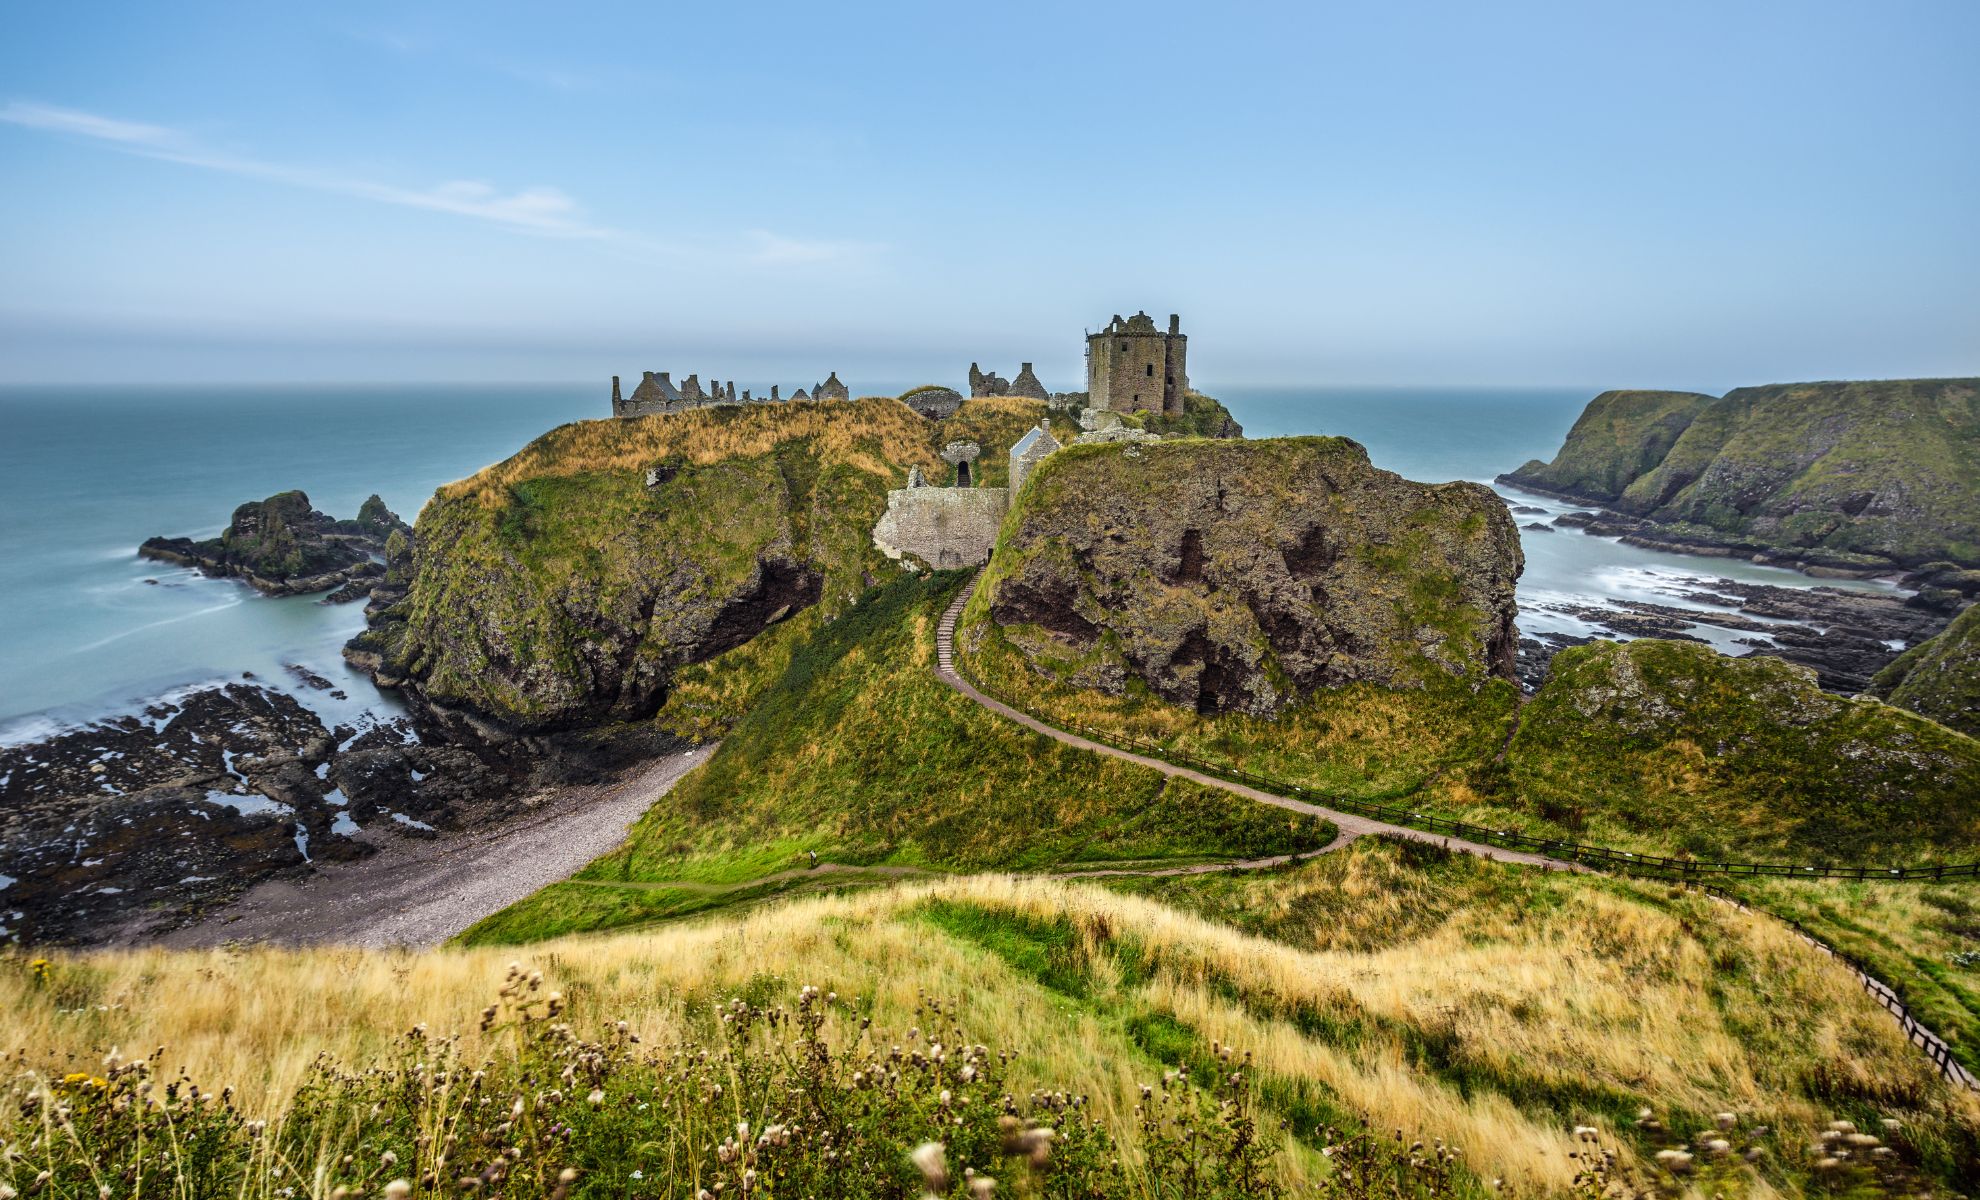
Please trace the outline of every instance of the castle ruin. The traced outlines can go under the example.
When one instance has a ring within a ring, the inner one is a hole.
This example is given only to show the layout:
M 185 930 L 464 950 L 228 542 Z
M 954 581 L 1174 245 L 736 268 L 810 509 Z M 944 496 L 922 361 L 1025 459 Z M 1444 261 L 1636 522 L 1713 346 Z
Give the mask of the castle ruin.
M 1167 332 L 1160 331 L 1146 312 L 1124 319 L 1117 314 L 1102 331 L 1087 336 L 1088 407 L 1125 413 L 1148 412 L 1180 417 L 1188 385 L 1186 370 L 1186 336 L 1180 332 L 1178 315 L 1171 314 Z
M 780 385 L 772 385 L 768 397 L 752 396 L 748 389 L 739 390 L 735 381 L 712 380 L 704 387 L 697 374 L 688 375 L 678 386 L 673 381 L 671 372 L 646 371 L 629 397 L 622 393 L 620 376 L 612 376 L 610 408 L 614 417 L 626 418 L 676 413 L 696 408 L 720 405 L 781 403 Z M 850 391 L 833 372 L 824 384 L 818 384 L 810 398 L 801 387 L 790 399 L 797 400 L 812 398 L 828 400 L 850 400 Z

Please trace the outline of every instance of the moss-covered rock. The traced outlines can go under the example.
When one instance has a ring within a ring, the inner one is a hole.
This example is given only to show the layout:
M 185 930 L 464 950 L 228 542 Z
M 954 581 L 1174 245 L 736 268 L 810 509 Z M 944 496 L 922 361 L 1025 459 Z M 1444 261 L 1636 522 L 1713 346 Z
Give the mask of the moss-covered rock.
M 1448 675 L 1477 680 L 1510 676 L 1515 642 L 1513 588 L 1523 564 L 1516 530 L 1502 503 L 1477 484 L 1423 485 L 1372 467 L 1363 447 L 1345 438 L 1075 445 L 1047 459 L 1020 494 L 1006 522 L 970 620 L 988 617 L 1040 673 L 1076 685 L 1119 694 L 1133 676 L 1168 701 L 1207 712 L 1271 713 L 1319 689 L 1358 682 L 1405 686 Z
M 139 556 L 193 566 L 211 575 L 243 578 L 263 592 L 277 595 L 321 591 L 384 573 L 375 559 L 383 554 L 389 537 L 408 528 L 375 493 L 364 502 L 356 520 L 339 520 L 312 508 L 305 492 L 292 490 L 238 506 L 221 537 L 197 542 L 189 538 L 153 537 L 139 547 Z
M 1980 378 L 1774 385 L 1736 390 L 1717 400 L 1680 393 L 1611 392 L 1593 401 L 1552 463 L 1529 462 L 1502 481 L 1593 501 L 1668 529 L 1677 542 L 1722 547 L 1832 568 L 1866 571 L 1943 559 L 1967 566 L 1980 564 Z
M 1969 607 L 1941 633 L 1907 650 L 1873 679 L 1868 693 L 1891 704 L 1923 715 L 1970 736 L 1980 737 L 1980 606 Z
M 419 516 L 407 598 L 379 614 L 347 655 L 439 713 L 465 710 L 478 731 L 530 731 L 649 716 L 663 703 L 674 671 L 721 654 L 812 604 L 837 614 L 881 575 L 899 572 L 872 547 L 869 530 L 911 465 L 935 472 L 938 444 L 964 425 L 992 461 L 1045 414 L 1043 404 L 1010 398 L 976 402 L 939 430 L 890 397 L 853 402 L 716 407 L 635 419 L 579 422 L 554 429 L 511 458 L 439 491 Z
M 1594 841 L 1620 840 L 1689 851 L 1701 857 L 1843 863 L 1911 862 L 1922 856 L 1968 859 L 1980 842 L 1980 742 L 1876 701 L 1848 699 L 1822 692 L 1808 670 L 1767 656 L 1730 658 L 1698 644 L 1645 639 L 1625 643 L 1597 642 L 1557 654 L 1548 682 L 1526 707 L 1500 771 L 1489 767 L 1502 799 Z

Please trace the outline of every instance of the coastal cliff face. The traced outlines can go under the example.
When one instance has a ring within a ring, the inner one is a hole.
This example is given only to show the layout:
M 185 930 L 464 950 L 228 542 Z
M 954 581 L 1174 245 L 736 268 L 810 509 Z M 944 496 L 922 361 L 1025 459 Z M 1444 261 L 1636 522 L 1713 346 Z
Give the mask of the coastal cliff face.
M 803 609 L 838 613 L 881 575 L 900 571 L 871 546 L 870 529 L 911 465 L 935 474 L 939 441 L 964 435 L 996 457 L 1044 415 L 1044 405 L 1015 398 L 981 402 L 936 427 L 892 398 L 847 403 L 738 406 L 627 420 L 581 422 L 554 429 L 510 459 L 438 492 L 419 517 L 406 596 L 375 613 L 372 626 L 346 649 L 348 658 L 416 701 L 427 715 L 484 738 L 646 717 L 664 703 L 674 671 L 730 650 Z
M 1589 406 L 1552 463 L 1529 462 L 1501 481 L 1605 505 L 1621 518 L 1596 530 L 1682 549 L 1706 548 L 1866 574 L 1943 559 L 1970 566 L 1980 562 L 1980 379 L 1949 379 L 1778 385 L 1738 389 L 1717 400 L 1680 393 L 1607 392 Z
M 1014 505 L 969 618 L 980 638 L 984 618 L 1042 674 L 1116 694 L 1141 684 L 1168 701 L 1204 712 L 1271 714 L 1315 690 L 1359 682 L 1406 686 L 1436 677 L 1511 678 L 1515 645 L 1513 587 L 1524 564 L 1516 529 L 1502 502 L 1480 484 L 1418 484 L 1372 466 L 1363 447 L 1345 438 L 1293 438 L 1251 442 L 1198 441 L 1074 446 L 1045 461 Z
M 1868 692 L 1892 705 L 1913 711 L 1969 736 L 1980 739 L 1980 606 L 1969 607 L 1940 634 L 1906 651 L 1872 679 Z

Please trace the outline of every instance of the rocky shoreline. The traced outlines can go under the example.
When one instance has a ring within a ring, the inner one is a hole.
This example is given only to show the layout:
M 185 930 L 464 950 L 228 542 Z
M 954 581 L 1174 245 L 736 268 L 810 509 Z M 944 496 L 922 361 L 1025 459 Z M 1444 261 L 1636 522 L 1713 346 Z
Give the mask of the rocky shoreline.
M 317 865 L 360 860 L 401 839 L 433 839 L 502 822 L 564 787 L 602 782 L 629 765 L 680 749 L 681 743 L 648 727 L 593 730 L 493 748 L 457 740 L 416 716 L 331 728 L 293 696 L 249 680 L 173 693 L 136 712 L 0 750 L 0 943 L 89 944 L 143 940 L 184 925 L 263 880 L 308 876 Z M 329 682 L 293 667 L 305 688 Z

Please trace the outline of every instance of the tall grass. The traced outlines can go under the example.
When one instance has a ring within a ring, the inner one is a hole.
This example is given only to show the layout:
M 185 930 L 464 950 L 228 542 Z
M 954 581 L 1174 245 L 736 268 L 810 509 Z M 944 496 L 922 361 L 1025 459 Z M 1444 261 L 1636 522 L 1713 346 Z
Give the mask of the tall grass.
M 1037 879 L 977 876 L 783 904 L 729 919 L 544 944 L 519 955 L 579 1011 L 620 1020 L 648 1046 L 709 1037 L 719 1006 L 736 997 L 758 1004 L 807 984 L 859 998 L 877 1027 L 906 1030 L 929 995 L 960 999 L 974 1040 L 1012 1052 L 1007 1090 L 1080 1093 L 1133 1167 L 1146 1151 L 1136 1112 L 1142 1085 L 1223 1045 L 1248 1051 L 1263 1102 L 1296 1136 L 1271 1168 L 1284 1183 L 1316 1180 L 1329 1170 L 1301 1131 L 1343 1115 L 1372 1130 L 1461 1146 L 1468 1174 L 1525 1193 L 1563 1190 L 1573 1182 L 1576 1124 L 1616 1139 L 1622 1161 L 1654 1171 L 1625 1106 L 1652 1105 L 1676 1138 L 1696 1143 L 1719 1110 L 1775 1130 L 1765 1163 L 1744 1168 L 1751 1190 L 1796 1189 L 1813 1169 L 1803 1151 L 1830 1118 L 1902 1121 L 1920 1159 L 1957 1180 L 1956 1156 L 1973 1154 L 1980 1101 L 1950 1092 L 1841 969 L 1766 919 L 1686 896 L 1650 895 L 1580 878 L 1540 879 L 1551 903 L 1468 908 L 1374 950 L 1318 950 L 1253 935 L 1144 897 Z M 498 1033 L 480 1028 L 489 985 L 516 950 L 452 950 L 423 954 L 268 950 L 179 954 L 145 950 L 61 960 L 40 980 L 19 961 L 0 971 L 0 1009 L 9 1013 L 15 1066 L 55 1075 L 91 1070 L 113 1046 L 140 1056 L 163 1044 L 162 1071 L 181 1066 L 206 1088 L 232 1084 L 244 1115 L 278 1122 L 324 1052 L 358 1067 L 389 1061 L 406 1030 L 423 1021 L 434 1037 L 458 1033 L 461 1060 L 474 1063 L 497 1049 Z M 951 932 L 924 916 L 930 903 L 1016 925 L 1002 942 Z M 1046 978 L 1013 949 L 1034 928 L 1060 924 L 1067 931 L 1054 953 L 1064 974 Z

